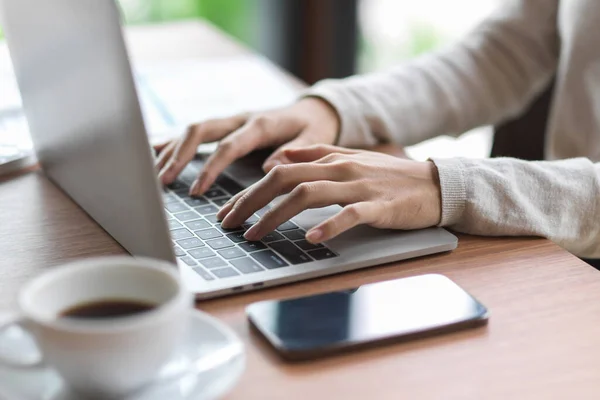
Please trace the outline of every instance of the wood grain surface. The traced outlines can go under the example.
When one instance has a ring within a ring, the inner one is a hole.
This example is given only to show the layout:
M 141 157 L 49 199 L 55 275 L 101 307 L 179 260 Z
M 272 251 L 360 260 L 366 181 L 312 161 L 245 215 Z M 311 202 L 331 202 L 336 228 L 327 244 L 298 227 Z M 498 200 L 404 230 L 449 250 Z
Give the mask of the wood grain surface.
M 530 238 L 484 238 L 459 235 L 460 243 L 456 251 L 241 295 L 199 303 L 198 307 L 216 316 L 234 329 L 246 344 L 248 356 L 247 369 L 240 383 L 227 398 L 236 400 L 289 399 L 590 399 L 600 398 L 600 277 L 597 271 L 547 240 Z M 406 343 L 398 344 L 297 364 L 282 362 L 264 342 L 250 331 L 244 313 L 245 306 L 254 301 L 295 296 L 359 286 L 363 284 L 424 273 L 441 273 L 456 281 L 489 308 L 491 316 L 487 327 Z M 54 266 L 76 258 L 125 253 L 123 249 L 38 170 L 0 181 L 0 307 L 12 307 L 17 290 L 27 280 Z M 205 23 L 186 22 L 153 27 L 135 27 L 128 30 L 129 45 L 135 60 L 194 57 L 233 56 L 246 50 Z

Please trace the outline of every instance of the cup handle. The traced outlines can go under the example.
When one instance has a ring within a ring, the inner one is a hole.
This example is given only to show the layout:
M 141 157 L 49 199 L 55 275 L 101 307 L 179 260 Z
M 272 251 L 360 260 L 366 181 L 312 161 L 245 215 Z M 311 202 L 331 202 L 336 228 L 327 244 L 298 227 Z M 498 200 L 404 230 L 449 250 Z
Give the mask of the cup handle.
M 44 362 L 43 357 L 40 356 L 40 358 L 31 362 L 21 362 L 6 358 L 0 355 L 0 366 L 3 366 L 15 369 L 36 369 L 45 366 Z M 14 313 L 16 314 L 10 314 L 0 320 L 0 333 L 14 326 L 18 326 L 31 335 L 31 333 L 27 327 L 26 321 L 24 319 L 21 315 Z

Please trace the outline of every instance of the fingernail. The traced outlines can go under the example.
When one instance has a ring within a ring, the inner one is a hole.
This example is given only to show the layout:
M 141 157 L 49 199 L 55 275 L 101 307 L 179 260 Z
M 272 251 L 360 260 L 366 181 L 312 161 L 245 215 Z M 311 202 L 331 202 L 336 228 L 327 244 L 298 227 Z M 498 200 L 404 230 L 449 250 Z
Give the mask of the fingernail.
M 250 241 L 253 241 L 257 239 L 257 237 L 256 232 L 258 231 L 257 224 L 254 224 L 249 230 L 245 232 L 244 237 L 246 239 Z
M 323 232 L 319 229 L 313 229 L 307 233 L 306 238 L 309 242 L 314 243 L 318 243 L 318 242 L 323 236 Z
M 165 177 L 166 173 L 166 170 L 165 172 L 164 169 L 159 172 L 158 177 L 159 181 L 164 185 L 167 185 L 167 181 Z
M 225 211 L 228 207 L 228 203 L 224 204 L 219 210 L 216 215 L 217 220 L 220 221 L 221 221 L 226 214 Z
M 222 222 L 224 218 L 225 218 L 227 214 L 226 215 L 222 215 L 223 213 L 223 209 L 222 209 L 218 211 L 216 215 L 216 218 L 218 222 Z
M 190 189 L 190 194 L 196 194 L 199 188 L 200 184 L 199 180 L 197 178 L 193 183 Z

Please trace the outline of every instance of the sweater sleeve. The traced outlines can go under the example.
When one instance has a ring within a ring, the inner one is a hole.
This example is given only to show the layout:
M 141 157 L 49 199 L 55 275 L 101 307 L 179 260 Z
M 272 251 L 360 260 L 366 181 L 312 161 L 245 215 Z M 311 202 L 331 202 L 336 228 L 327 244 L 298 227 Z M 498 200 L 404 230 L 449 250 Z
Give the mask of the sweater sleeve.
M 506 0 L 495 13 L 461 41 L 445 50 L 419 58 L 388 71 L 338 80 L 324 80 L 308 90 L 305 95 L 320 97 L 329 102 L 339 113 L 341 124 L 338 145 L 350 147 L 365 147 L 381 142 L 392 142 L 407 146 L 441 134 L 457 135 L 476 126 L 495 123 L 518 113 L 543 89 L 555 71 L 558 57 L 557 18 L 558 0 Z
M 457 158 L 433 160 L 439 172 L 442 195 L 442 219 L 440 224 L 461 232 L 491 236 L 540 236 L 550 239 L 578 256 L 592 258 L 600 258 L 600 163 L 593 164 L 590 160 L 583 158 L 553 161 L 530 162 L 507 158 L 476 160 Z

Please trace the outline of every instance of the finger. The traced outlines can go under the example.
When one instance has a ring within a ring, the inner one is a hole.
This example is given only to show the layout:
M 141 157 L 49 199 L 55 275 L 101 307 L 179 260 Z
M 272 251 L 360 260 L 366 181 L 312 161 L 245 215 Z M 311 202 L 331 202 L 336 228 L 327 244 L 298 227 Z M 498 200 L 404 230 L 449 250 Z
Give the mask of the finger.
M 313 140 L 309 139 L 309 135 L 305 132 L 301 132 L 297 138 L 281 146 L 268 157 L 263 164 L 262 168 L 265 173 L 267 173 L 274 167 L 278 165 L 284 164 L 288 164 L 293 163 L 285 155 L 285 151 L 290 149 L 306 147 L 314 143 Z
M 289 220 L 301 212 L 307 209 L 323 207 L 335 204 L 345 204 L 358 201 L 360 194 L 360 189 L 356 187 L 356 183 L 342 183 L 327 181 L 319 181 L 300 184 L 290 192 L 290 194 L 277 205 L 264 214 L 262 218 L 248 230 L 244 236 L 248 240 L 254 241 L 259 240 L 268 233 L 273 231 L 281 224 Z
M 330 154 L 356 154 L 361 152 L 361 151 L 330 145 L 320 144 L 304 148 L 288 149 L 284 151 L 284 156 L 293 163 L 306 162 L 310 162 L 318 160 Z
M 361 202 L 348 205 L 342 209 L 339 213 L 331 217 L 307 232 L 306 239 L 313 244 L 317 244 L 329 240 L 354 227 L 361 224 L 369 224 L 374 222 L 377 218 L 378 208 L 376 204 L 371 202 Z
M 156 144 L 152 146 L 156 153 L 161 153 L 165 147 L 169 145 L 172 141 L 173 140 L 171 140 L 158 144 Z
M 212 142 L 220 139 L 236 129 L 243 124 L 245 120 L 243 116 L 237 116 L 235 117 L 211 120 L 198 124 L 191 125 L 188 129 L 182 140 L 178 141 L 171 155 L 159 173 L 159 177 L 164 184 L 171 183 L 194 157 L 198 147 L 201 143 Z
M 260 116 L 249 121 L 222 141 L 217 149 L 209 158 L 205 164 L 199 177 L 192 186 L 189 194 L 196 195 L 200 195 L 206 191 L 214 182 L 217 177 L 231 164 L 237 159 L 242 157 L 254 150 L 258 148 L 267 146 L 274 141 L 279 140 L 278 136 L 285 136 L 298 129 L 294 122 L 285 121 L 282 123 L 278 117 Z
M 231 210 L 233 206 L 237 201 L 249 191 L 251 187 L 249 187 L 241 191 L 234 196 L 223 205 L 216 215 L 217 220 L 221 221 Z
M 249 191 L 238 199 L 229 212 L 223 219 L 222 226 L 226 228 L 230 228 L 238 226 L 251 216 L 255 211 L 260 209 L 267 205 L 275 198 L 280 195 L 288 193 L 301 183 L 325 180 L 332 181 L 341 180 L 342 169 L 326 165 L 304 164 L 293 164 L 291 165 L 281 165 L 274 168 L 262 179 L 251 187 Z
M 173 140 L 165 145 L 165 146 L 160 153 L 156 161 L 155 162 L 155 169 L 160 172 L 163 168 L 164 166 L 171 157 L 174 150 L 177 144 L 177 140 Z

